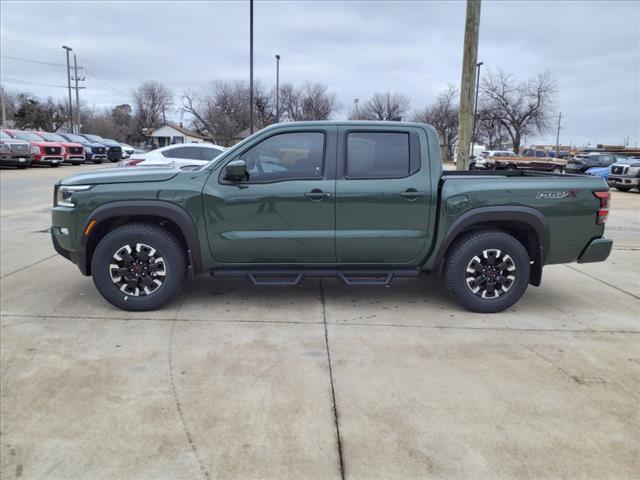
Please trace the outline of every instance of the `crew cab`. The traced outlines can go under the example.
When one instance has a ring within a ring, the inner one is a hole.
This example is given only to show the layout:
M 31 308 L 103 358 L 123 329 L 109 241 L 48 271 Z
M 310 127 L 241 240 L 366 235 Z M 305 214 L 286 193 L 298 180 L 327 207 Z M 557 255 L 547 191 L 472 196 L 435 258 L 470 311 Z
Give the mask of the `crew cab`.
M 110 139 L 106 139 L 101 137 L 97 135 L 89 134 L 82 134 L 88 141 L 98 143 L 104 145 L 106 149 L 106 156 L 109 161 L 114 162 L 119 162 L 122 158 L 122 148 L 120 144 L 114 140 Z
M 640 158 L 634 157 L 628 157 L 630 158 L 619 159 L 617 163 L 613 164 L 610 168 L 610 172 L 607 179 L 609 185 L 621 191 L 628 191 L 634 188 L 638 189 L 640 192 Z
M 46 132 L 37 132 L 37 134 L 45 140 L 58 143 L 63 146 L 63 163 L 70 163 L 74 165 L 79 165 L 85 162 L 85 154 L 83 145 L 79 143 L 71 142 L 66 139 L 59 134 Z
M 2 130 L 0 130 L 0 166 L 13 166 L 22 169 L 29 167 L 32 161 L 32 150 L 36 147 L 32 147 L 29 142 L 15 139 L 10 136 Z
M 96 164 L 100 164 L 107 159 L 106 150 L 106 146 L 100 143 L 90 141 L 81 135 L 68 133 L 61 133 L 60 135 L 68 141 L 80 144 L 83 146 L 85 157 L 85 162 L 91 162 Z
M 4 129 L 4 132 L 13 138 L 28 141 L 33 148 L 32 165 L 48 165 L 51 167 L 57 167 L 61 165 L 64 159 L 63 154 L 63 146 L 56 142 L 48 142 L 34 132 L 26 131 Z
M 597 262 L 607 259 L 613 243 L 604 236 L 610 193 L 605 182 L 599 178 L 525 171 L 443 172 L 438 138 L 434 127 L 417 123 L 347 121 L 284 123 L 265 128 L 237 144 L 203 167 L 180 170 L 174 167 L 113 168 L 70 176 L 55 186 L 51 234 L 56 251 L 76 264 L 84 275 L 92 275 L 95 286 L 107 301 L 124 310 L 149 310 L 159 308 L 179 291 L 187 275 L 207 272 L 216 277 L 243 277 L 259 285 L 296 285 L 308 277 L 334 276 L 351 285 L 387 285 L 395 278 L 431 273 L 443 276 L 445 287 L 457 302 L 475 312 L 497 312 L 513 306 L 529 285 L 540 286 L 544 264 Z

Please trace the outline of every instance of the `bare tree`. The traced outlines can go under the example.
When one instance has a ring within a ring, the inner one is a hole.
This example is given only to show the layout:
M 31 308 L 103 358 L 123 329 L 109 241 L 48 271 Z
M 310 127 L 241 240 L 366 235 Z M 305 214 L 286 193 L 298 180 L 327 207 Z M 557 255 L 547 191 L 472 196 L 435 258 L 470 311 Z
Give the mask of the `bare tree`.
M 447 156 L 447 160 L 453 160 L 453 151 L 458 135 L 458 105 L 457 98 L 459 94 L 457 87 L 451 84 L 447 89 L 439 94 L 434 104 L 417 113 L 414 118 L 415 121 L 432 125 L 438 132 L 440 139 L 446 149 Z
M 510 137 L 515 151 L 519 152 L 522 136 L 543 132 L 548 129 L 556 90 L 556 85 L 549 72 L 543 73 L 524 82 L 517 82 L 514 77 L 510 74 L 498 69 L 484 78 L 480 88 L 482 109 L 491 112 L 491 117 L 498 120 L 505 129 Z
M 375 93 L 365 104 L 361 113 L 362 118 L 370 120 L 377 120 L 381 121 L 388 120 L 400 120 L 408 113 L 410 104 L 410 99 L 404 95 L 397 93 L 384 92 L 386 93 Z
M 210 135 L 218 143 L 222 145 L 230 145 L 234 136 L 243 130 L 249 128 L 249 88 L 247 83 L 242 81 L 215 81 L 198 92 L 187 92 L 183 95 L 181 110 L 189 114 L 193 117 L 192 125 L 198 132 Z M 258 129 L 275 122 L 275 113 L 272 98 L 272 93 L 263 88 L 259 81 L 254 86 L 254 103 L 255 123 Z
M 316 120 L 327 120 L 334 113 L 338 110 L 338 104 L 335 92 L 329 92 L 326 85 L 315 83 L 306 83 L 302 88 L 298 88 L 291 84 L 283 84 L 280 88 L 280 101 L 281 117 L 289 121 Z
M 160 82 L 154 81 L 146 81 L 133 91 L 133 97 L 135 101 L 136 113 L 136 118 L 139 129 L 153 127 L 166 120 L 166 114 L 170 112 L 173 105 L 173 94 L 169 88 Z

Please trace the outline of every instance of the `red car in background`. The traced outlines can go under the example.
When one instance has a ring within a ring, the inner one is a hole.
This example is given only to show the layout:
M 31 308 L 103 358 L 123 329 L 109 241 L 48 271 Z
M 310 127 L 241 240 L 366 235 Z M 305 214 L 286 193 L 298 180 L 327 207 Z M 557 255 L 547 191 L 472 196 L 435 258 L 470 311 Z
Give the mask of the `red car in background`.
M 79 143 L 70 142 L 60 135 L 55 133 L 43 132 L 37 131 L 37 135 L 43 138 L 44 140 L 61 144 L 63 147 L 63 161 L 66 163 L 70 163 L 74 165 L 79 165 L 85 162 L 85 154 L 83 145 Z
M 57 167 L 61 165 L 64 159 L 63 152 L 63 147 L 60 143 L 54 142 L 48 142 L 38 135 L 32 132 L 4 129 L 2 130 L 13 138 L 16 139 L 26 140 L 34 147 L 32 165 L 48 165 L 52 167 Z

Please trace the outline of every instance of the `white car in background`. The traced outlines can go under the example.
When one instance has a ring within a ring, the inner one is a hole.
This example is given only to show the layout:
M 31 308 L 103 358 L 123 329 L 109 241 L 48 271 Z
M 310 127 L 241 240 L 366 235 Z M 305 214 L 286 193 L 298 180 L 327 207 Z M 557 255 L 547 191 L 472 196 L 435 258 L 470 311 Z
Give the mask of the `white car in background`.
M 192 143 L 190 144 L 176 144 L 163 147 L 142 154 L 136 153 L 131 154 L 129 158 L 120 162 L 118 166 L 154 166 L 171 165 L 179 167 L 190 166 L 199 166 L 204 165 L 225 151 L 225 148 L 217 145 L 205 143 Z

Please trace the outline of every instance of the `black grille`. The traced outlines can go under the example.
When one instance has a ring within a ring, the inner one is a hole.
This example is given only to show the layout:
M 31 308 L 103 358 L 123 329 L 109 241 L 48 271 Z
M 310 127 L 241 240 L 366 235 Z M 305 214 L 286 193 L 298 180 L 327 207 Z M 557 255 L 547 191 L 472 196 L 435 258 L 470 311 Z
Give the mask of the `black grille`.
M 93 147 L 92 149 L 94 154 L 105 154 L 106 149 L 104 148 L 106 147 Z
M 69 153 L 74 154 L 82 154 L 84 151 L 85 150 L 81 147 L 77 147 L 73 146 L 72 147 L 68 147 Z
M 61 147 L 54 147 L 49 146 L 45 147 L 45 153 L 51 155 L 57 155 L 61 154 Z
M 611 173 L 621 175 L 626 173 L 628 168 L 627 166 L 612 166 L 612 170 Z
M 115 147 L 108 147 L 107 154 L 108 158 L 111 160 L 120 160 L 122 157 L 122 151 L 121 147 L 117 147 L 113 146 Z
M 30 152 L 30 145 L 28 144 L 11 144 L 10 147 L 12 153 L 18 153 L 16 154 L 24 153 L 26 154 Z

